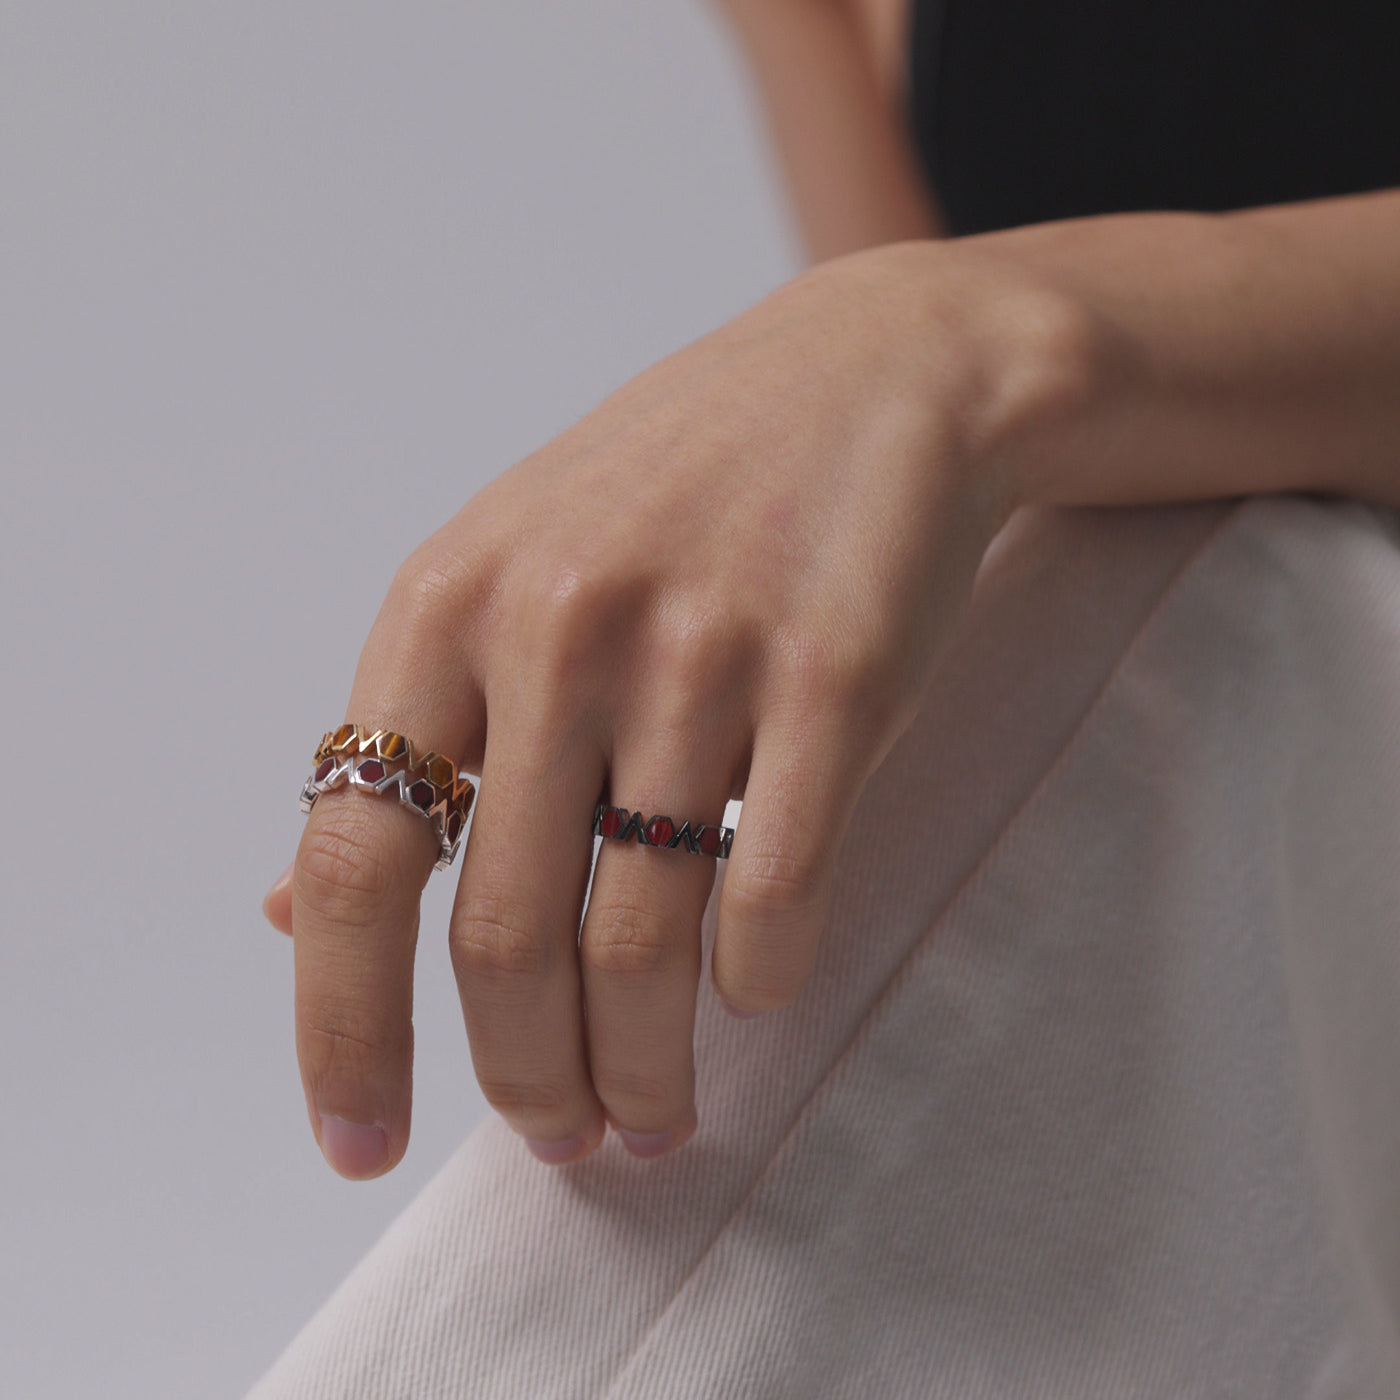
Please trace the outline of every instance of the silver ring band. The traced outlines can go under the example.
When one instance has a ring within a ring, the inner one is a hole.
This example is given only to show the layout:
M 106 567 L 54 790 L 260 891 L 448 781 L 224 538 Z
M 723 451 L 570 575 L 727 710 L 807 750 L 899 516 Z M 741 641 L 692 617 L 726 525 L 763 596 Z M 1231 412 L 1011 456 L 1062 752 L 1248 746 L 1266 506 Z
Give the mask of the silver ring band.
M 348 755 L 326 756 L 307 779 L 300 794 L 299 805 L 302 813 L 309 813 L 317 798 L 326 791 L 343 783 L 370 793 L 395 796 L 405 808 L 432 822 L 441 845 L 434 870 L 446 870 L 453 863 L 462 843 L 466 824 L 461 802 L 453 811 L 432 785 L 406 766 L 391 770 L 388 764 L 372 755 Z

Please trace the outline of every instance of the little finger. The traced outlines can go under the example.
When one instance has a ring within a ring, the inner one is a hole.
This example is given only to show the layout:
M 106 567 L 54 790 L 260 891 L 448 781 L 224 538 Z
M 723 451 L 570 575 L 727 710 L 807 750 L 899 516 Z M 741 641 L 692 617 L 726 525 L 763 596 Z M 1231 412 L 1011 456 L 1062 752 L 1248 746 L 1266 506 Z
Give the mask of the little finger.
M 719 906 L 712 970 L 714 988 L 733 1011 L 750 1015 L 788 1005 L 796 998 L 814 962 L 830 905 L 833 861 L 868 770 L 863 755 L 851 751 L 850 731 L 831 715 L 760 726 Z

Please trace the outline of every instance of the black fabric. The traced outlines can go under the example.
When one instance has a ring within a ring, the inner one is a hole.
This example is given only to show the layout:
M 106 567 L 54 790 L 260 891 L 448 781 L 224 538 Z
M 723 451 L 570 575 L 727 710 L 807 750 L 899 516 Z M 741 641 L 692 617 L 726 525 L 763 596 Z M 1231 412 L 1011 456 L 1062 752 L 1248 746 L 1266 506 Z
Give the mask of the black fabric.
M 969 233 L 1065 217 L 1146 209 L 1226 210 L 1400 185 L 1400 0 L 910 0 L 908 117 L 921 162 L 955 233 Z

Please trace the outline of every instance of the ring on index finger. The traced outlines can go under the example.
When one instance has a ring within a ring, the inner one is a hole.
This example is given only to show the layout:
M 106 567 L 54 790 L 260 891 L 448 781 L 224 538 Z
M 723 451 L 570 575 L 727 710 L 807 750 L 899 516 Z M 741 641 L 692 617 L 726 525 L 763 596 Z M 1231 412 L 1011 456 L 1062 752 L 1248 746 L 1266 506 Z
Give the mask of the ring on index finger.
M 319 795 L 342 783 L 366 793 L 395 796 L 403 806 L 432 822 L 439 841 L 439 856 L 433 868 L 445 871 L 456 857 L 476 789 L 465 773 L 444 755 L 423 751 L 402 735 L 392 731 L 348 723 L 324 736 L 313 757 L 314 769 L 303 786 L 299 804 L 303 813 L 309 813 Z

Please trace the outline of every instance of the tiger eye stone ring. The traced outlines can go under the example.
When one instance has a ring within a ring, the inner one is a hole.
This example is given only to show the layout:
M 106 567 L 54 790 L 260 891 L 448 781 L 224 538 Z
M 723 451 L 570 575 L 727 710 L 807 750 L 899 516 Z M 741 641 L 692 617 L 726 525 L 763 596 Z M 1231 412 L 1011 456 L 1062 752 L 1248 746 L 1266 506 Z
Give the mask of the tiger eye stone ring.
M 363 792 L 396 797 L 403 806 L 432 822 L 441 848 L 434 869 L 446 870 L 456 857 L 476 789 L 451 760 L 440 754 L 420 750 L 409 740 L 396 732 L 348 723 L 325 735 L 313 756 L 314 770 L 304 785 L 299 801 L 302 813 L 309 813 L 319 794 L 344 783 Z

